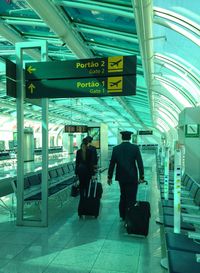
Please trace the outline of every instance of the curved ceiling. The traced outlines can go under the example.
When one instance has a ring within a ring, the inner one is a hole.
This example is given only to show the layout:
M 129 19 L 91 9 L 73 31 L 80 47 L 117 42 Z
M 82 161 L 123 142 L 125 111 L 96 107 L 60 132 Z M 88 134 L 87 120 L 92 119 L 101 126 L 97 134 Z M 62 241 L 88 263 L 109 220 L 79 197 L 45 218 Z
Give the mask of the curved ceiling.
M 15 42 L 42 40 L 48 41 L 48 55 L 50 61 L 105 57 L 121 55 L 137 55 L 137 79 L 136 96 L 89 98 L 63 99 L 49 99 L 49 122 L 53 124 L 69 124 L 107 123 L 111 134 L 117 130 L 147 130 L 152 129 L 157 133 L 165 132 L 178 125 L 178 113 L 186 107 L 193 107 L 200 104 L 200 83 L 199 79 L 200 63 L 198 59 L 200 42 L 200 8 L 198 0 L 189 1 L 185 0 L 156 0 L 152 1 L 148 0 L 108 0 L 104 1 L 82 0 L 17 0 L 2 0 L 0 8 L 0 95 L 1 115 L 12 115 L 15 119 L 15 99 L 6 95 L 5 58 L 15 62 Z M 30 101 L 25 103 L 25 119 L 36 120 L 41 120 L 40 108 Z M 31 56 L 25 55 L 26 61 L 39 60 L 37 51 Z

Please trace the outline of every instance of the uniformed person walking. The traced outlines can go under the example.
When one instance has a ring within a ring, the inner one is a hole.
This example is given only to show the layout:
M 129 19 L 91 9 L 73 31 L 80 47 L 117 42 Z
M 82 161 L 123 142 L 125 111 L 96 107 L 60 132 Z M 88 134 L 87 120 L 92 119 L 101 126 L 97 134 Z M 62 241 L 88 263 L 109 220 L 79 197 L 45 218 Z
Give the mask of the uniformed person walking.
M 88 135 L 85 139 L 88 141 L 88 149 L 90 149 L 92 153 L 92 157 L 94 169 L 94 173 L 95 175 L 98 169 L 98 158 L 97 151 L 96 147 L 92 145 L 93 137 L 92 137 Z
M 121 133 L 122 137 L 122 143 L 114 147 L 112 153 L 108 171 L 108 182 L 107 180 L 108 185 L 112 185 L 112 179 L 114 170 L 116 165 L 116 171 L 115 180 L 119 181 L 120 191 L 119 213 L 121 218 L 125 220 L 126 209 L 132 205 L 136 202 L 136 198 L 138 186 L 138 181 L 141 183 L 145 182 L 144 179 L 144 171 L 143 162 L 140 151 L 138 146 L 130 143 L 131 136 L 132 132 L 127 131 L 123 131 L 119 133 Z

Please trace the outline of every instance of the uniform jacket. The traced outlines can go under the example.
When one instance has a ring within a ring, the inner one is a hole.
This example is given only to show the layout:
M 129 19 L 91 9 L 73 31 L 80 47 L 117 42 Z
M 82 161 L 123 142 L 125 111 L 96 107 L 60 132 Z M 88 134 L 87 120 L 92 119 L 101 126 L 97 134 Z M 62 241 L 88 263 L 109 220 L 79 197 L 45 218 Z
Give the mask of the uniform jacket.
M 97 151 L 96 147 L 92 145 L 90 145 L 88 149 L 90 149 L 92 153 L 92 160 L 94 165 L 97 165 L 98 164 L 98 160 Z
M 139 177 L 142 179 L 144 175 L 144 170 L 143 163 L 140 151 L 138 146 L 129 142 L 122 142 L 121 144 L 114 147 L 113 149 L 109 167 L 108 172 L 108 177 L 110 180 L 113 176 L 113 173 L 116 165 L 116 173 L 115 180 L 122 181 L 125 183 L 137 183 L 138 181 L 138 169 L 139 171 Z
M 82 151 L 80 148 L 76 153 L 75 170 L 75 174 L 77 175 L 86 173 L 90 175 L 93 175 L 94 169 L 94 163 L 92 151 L 89 149 L 86 150 L 86 156 L 85 161 L 82 156 Z

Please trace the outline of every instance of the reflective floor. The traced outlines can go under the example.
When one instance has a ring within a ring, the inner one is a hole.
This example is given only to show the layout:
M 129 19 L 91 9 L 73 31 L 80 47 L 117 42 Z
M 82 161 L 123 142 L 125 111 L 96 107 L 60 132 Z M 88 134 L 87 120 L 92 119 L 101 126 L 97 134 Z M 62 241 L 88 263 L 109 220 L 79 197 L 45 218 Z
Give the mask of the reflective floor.
M 57 199 L 49 199 L 49 228 L 16 227 L 15 219 L 10 217 L 9 212 L 0 207 L 0 273 L 90 273 L 159 273 L 166 272 L 160 266 L 161 254 L 160 233 L 159 226 L 156 225 L 155 220 L 158 215 L 158 194 L 156 178 L 156 169 L 155 156 L 146 152 L 143 156 L 145 167 L 145 177 L 149 182 L 148 186 L 140 186 L 139 199 L 144 200 L 146 195 L 151 204 L 151 212 L 150 231 L 147 238 L 137 237 L 126 233 L 123 222 L 119 218 L 118 211 L 119 189 L 116 181 L 110 188 L 106 183 L 106 172 L 102 174 L 101 180 L 103 184 L 104 190 L 101 206 L 100 217 L 96 219 L 89 217 L 79 220 L 77 213 L 78 197 L 74 198 L 70 197 L 61 208 Z M 12 200 L 8 198 L 4 201 L 8 203 Z M 34 207 L 33 211 L 39 209 Z

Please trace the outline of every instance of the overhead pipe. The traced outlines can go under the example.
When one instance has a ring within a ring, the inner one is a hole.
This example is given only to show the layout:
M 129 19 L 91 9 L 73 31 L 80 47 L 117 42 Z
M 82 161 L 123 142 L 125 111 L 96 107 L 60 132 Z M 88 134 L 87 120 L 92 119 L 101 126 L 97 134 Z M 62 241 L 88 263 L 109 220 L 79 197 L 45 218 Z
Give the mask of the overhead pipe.
M 98 27 L 83 26 L 79 24 L 77 24 L 77 28 L 81 30 L 82 32 L 94 35 L 105 36 L 103 37 L 114 38 L 120 40 L 131 42 L 137 44 L 138 44 L 138 40 L 136 36 L 132 34 L 120 32 L 121 31 L 114 31 L 110 30 L 106 31 L 107 30 L 103 31 L 102 32 L 102 28 Z

